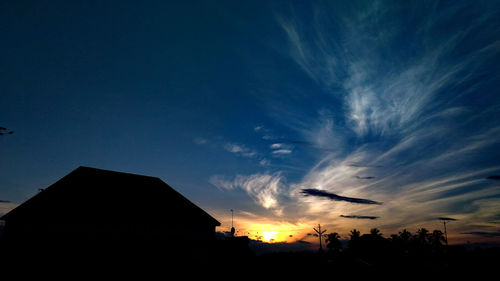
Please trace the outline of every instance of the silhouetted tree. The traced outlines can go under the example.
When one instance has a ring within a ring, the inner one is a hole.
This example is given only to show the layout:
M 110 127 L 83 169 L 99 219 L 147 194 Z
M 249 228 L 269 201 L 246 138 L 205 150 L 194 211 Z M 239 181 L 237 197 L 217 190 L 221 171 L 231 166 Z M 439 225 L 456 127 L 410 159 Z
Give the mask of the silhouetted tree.
M 400 231 L 398 235 L 398 243 L 399 241 L 398 247 L 399 249 L 398 250 L 406 254 L 407 253 L 411 250 L 410 249 L 412 241 L 412 237 L 413 237 L 412 233 L 411 233 L 405 229 L 402 230 L 404 231 Z
M 353 229 L 352 231 L 351 229 L 349 236 L 350 236 L 350 240 L 355 240 L 360 238 L 360 231 L 359 231 L 355 229 Z
M 431 246 L 434 251 L 440 251 L 443 245 L 442 242 L 445 243 L 446 241 L 446 240 L 442 231 L 438 230 L 434 230 L 429 236 L 429 241 Z
M 421 245 L 425 245 L 428 244 L 429 238 L 429 232 L 428 230 L 424 228 L 419 228 L 421 229 L 418 229 L 414 237 L 414 239 L 417 243 Z
M 396 242 L 399 243 L 400 238 L 399 238 L 398 234 L 392 234 L 390 235 L 390 239 L 392 242 Z
M 349 235 L 350 239 L 348 243 L 348 247 L 350 251 L 354 253 L 357 251 L 358 251 L 359 240 L 361 236 L 360 231 L 354 229 L 352 230 L 351 230 Z
M 415 254 L 419 255 L 423 255 L 429 253 L 431 248 L 430 245 L 429 240 L 430 235 L 428 230 L 424 228 L 419 228 L 413 237 L 412 242 L 412 252 Z
M 374 237 L 376 236 L 380 236 L 381 238 L 382 234 L 378 228 L 372 228 L 370 231 L 370 235 L 374 236 Z
M 399 232 L 399 239 L 401 239 L 401 241 L 409 242 L 411 240 L 412 234 L 408 231 L 405 229 L 402 230 L 404 231 Z
M 392 234 L 390 239 L 391 243 L 392 249 L 394 252 L 394 254 L 401 255 L 399 254 L 407 255 L 411 252 L 410 248 L 412 247 L 413 240 L 413 236 L 410 232 L 405 229 L 396 234 Z
M 326 242 L 327 242 L 326 246 L 329 250 L 331 252 L 337 253 L 341 251 L 342 249 L 342 245 L 339 239 L 340 239 L 340 237 L 338 233 L 334 232 L 327 235 Z

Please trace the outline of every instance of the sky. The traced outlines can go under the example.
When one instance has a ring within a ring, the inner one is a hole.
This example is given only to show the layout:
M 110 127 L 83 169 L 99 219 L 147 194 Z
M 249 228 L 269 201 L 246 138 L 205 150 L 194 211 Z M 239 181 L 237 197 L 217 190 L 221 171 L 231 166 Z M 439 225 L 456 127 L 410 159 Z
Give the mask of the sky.
M 228 231 L 231 226 L 231 208 L 237 233 L 266 241 L 315 242 L 313 227 L 320 225 L 329 232 L 338 232 L 344 239 L 354 227 L 364 233 L 375 227 L 387 236 L 405 228 L 414 233 L 418 228 L 443 229 L 438 217 L 455 218 L 447 224 L 450 243 L 479 242 L 500 242 L 500 180 L 491 176 L 500 175 L 500 71 L 500 6 L 497 1 L 145 1 L 116 1 L 3 1 L 0 5 L 0 126 L 15 133 L 0 135 L 0 214 L 7 212 L 81 165 L 159 177 L 223 223 L 218 231 Z

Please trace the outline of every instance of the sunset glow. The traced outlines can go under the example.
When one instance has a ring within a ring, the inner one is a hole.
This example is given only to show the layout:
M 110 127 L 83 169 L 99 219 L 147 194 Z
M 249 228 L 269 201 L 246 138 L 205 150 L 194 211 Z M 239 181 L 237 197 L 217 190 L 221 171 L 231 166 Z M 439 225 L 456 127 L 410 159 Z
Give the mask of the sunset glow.
M 247 236 L 251 239 L 264 242 L 271 243 L 285 242 L 290 243 L 309 238 L 306 234 L 312 231 L 311 225 L 312 226 L 317 222 L 311 221 L 301 221 L 294 223 L 290 223 L 282 221 L 266 220 L 263 219 L 257 220 L 244 212 L 237 211 L 235 214 L 234 223 L 237 236 Z M 223 232 L 229 232 L 230 228 L 224 226 L 231 226 L 231 217 L 223 214 L 217 214 L 215 215 L 221 218 L 222 227 L 217 230 Z M 315 239 L 311 239 L 311 242 L 315 242 Z
M 267 242 L 271 242 L 276 241 L 276 239 L 278 232 L 269 231 L 271 232 L 265 231 L 267 232 L 262 232 L 262 235 L 263 241 Z
M 318 225 L 329 234 L 336 232 L 345 241 L 353 228 L 365 234 L 375 227 L 387 238 L 405 229 L 414 233 L 421 228 L 445 232 L 442 217 L 454 218 L 445 225 L 450 244 L 485 243 L 500 244 L 500 70 L 500 5 L 495 1 L 224 1 L 224 5 L 205 1 L 157 1 L 153 4 L 102 5 L 85 1 L 49 1 L 34 1 L 20 8 L 17 0 L 0 9 L 2 48 L 2 68 L 7 70 L 0 75 L 2 114 L 0 121 L 0 218 L 79 166 L 157 177 L 221 223 L 214 231 L 218 239 L 247 236 L 255 244 L 278 248 L 286 243 L 308 247 L 319 246 Z M 115 200 L 127 204 L 125 213 L 137 211 L 137 202 Z M 194 226 L 195 219 L 180 220 Z M 84 208 L 95 211 L 91 201 Z M 151 206 L 162 205 L 151 199 Z M 177 217 L 184 212 L 174 209 Z

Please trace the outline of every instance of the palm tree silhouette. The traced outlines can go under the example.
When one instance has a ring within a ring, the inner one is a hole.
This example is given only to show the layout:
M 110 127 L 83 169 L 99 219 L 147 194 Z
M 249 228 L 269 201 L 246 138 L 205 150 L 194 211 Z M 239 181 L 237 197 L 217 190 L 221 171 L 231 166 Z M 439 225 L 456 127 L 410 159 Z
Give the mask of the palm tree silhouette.
M 414 237 L 417 242 L 422 245 L 426 245 L 428 243 L 429 237 L 429 232 L 428 230 L 424 228 L 421 228 L 417 230 L 417 232 Z
M 381 237 L 382 235 L 382 234 L 378 228 L 372 228 L 370 231 L 370 235 L 375 237 L 377 236 Z
M 360 231 L 359 231 L 355 229 L 353 229 L 352 231 L 351 229 L 349 236 L 350 236 L 350 240 L 355 240 L 359 238 L 360 238 Z
M 404 231 L 399 232 L 399 239 L 401 239 L 401 241 L 408 242 L 409 242 L 412 236 L 412 234 L 408 231 L 405 229 L 402 230 Z
M 334 232 L 327 235 L 326 241 L 327 243 L 326 247 L 331 251 L 329 252 L 339 252 L 342 248 L 342 246 L 339 239 L 340 239 L 340 237 L 338 233 Z
M 353 252 L 357 252 L 359 244 L 360 236 L 361 236 L 360 231 L 359 231 L 355 229 L 351 230 L 349 235 L 350 237 L 350 241 L 349 239 L 348 246 L 349 250 Z
M 441 242 L 446 242 L 445 236 L 444 235 L 442 231 L 438 230 L 434 230 L 429 236 L 428 238 L 433 250 L 440 250 L 443 245 Z

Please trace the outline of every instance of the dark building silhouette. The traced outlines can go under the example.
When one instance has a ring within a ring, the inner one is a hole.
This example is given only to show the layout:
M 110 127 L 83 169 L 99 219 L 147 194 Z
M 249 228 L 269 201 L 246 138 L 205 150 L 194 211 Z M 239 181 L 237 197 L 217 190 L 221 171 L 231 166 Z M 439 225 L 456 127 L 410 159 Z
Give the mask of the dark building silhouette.
M 79 167 L 52 185 L 42 190 L 33 197 L 3 216 L 1 220 L 5 221 L 4 242 L 13 252 L 20 252 L 20 249 L 38 253 L 60 251 L 76 255 L 82 253 L 88 255 L 90 250 L 99 255 L 111 253 L 116 256 L 126 253 L 149 252 L 153 251 L 160 252 L 164 256 L 192 256 L 195 251 L 198 258 L 204 249 L 208 251 L 215 241 L 215 228 L 221 224 L 206 212 L 191 202 L 159 178 L 85 167 Z

